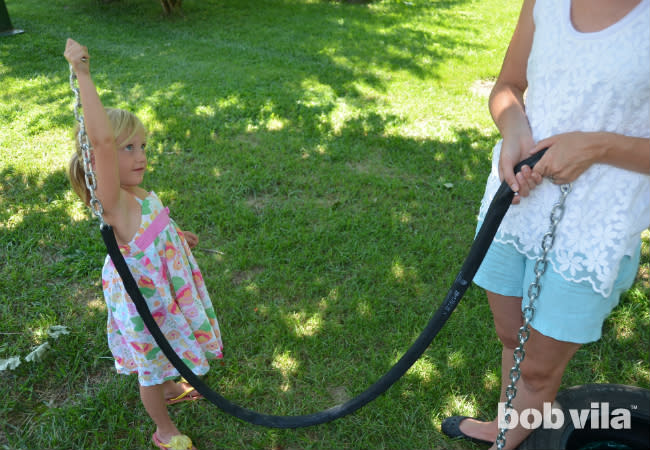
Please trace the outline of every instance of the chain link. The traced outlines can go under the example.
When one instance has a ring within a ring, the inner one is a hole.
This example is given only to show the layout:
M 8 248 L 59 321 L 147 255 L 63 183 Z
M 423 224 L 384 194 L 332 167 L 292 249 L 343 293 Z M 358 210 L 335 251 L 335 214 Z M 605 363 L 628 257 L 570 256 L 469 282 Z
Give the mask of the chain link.
M 80 92 L 75 82 L 78 79 L 71 65 L 70 67 L 70 86 L 75 95 L 74 113 L 75 118 L 79 125 L 79 129 L 77 137 L 82 154 L 84 173 L 85 171 L 85 184 L 89 191 L 90 195 L 89 205 L 92 212 L 100 221 L 100 227 L 104 227 L 105 223 L 103 217 L 104 210 L 100 201 L 96 196 L 97 183 L 96 179 L 96 175 L 93 169 L 92 162 L 92 148 L 86 132 L 84 119 L 81 113 L 81 107 Z
M 565 200 L 571 190 L 571 184 L 562 184 L 560 188 L 560 197 L 558 201 L 553 207 L 550 216 L 550 225 L 542 240 L 542 254 L 537 260 L 534 267 L 535 280 L 530 284 L 528 291 L 528 303 L 522 310 L 523 324 L 518 333 L 518 346 L 513 353 L 514 364 L 509 373 L 510 383 L 505 390 L 506 401 L 504 419 L 509 424 L 511 420 L 512 402 L 516 396 L 517 392 L 516 384 L 521 376 L 520 366 L 525 357 L 524 345 L 530 336 L 530 325 L 535 313 L 535 302 L 539 296 L 541 289 L 540 281 L 548 266 L 548 255 L 554 243 L 556 229 L 562 218 L 564 211 Z M 505 435 L 508 428 L 503 426 L 499 431 L 496 441 L 497 449 L 502 450 L 506 443 Z

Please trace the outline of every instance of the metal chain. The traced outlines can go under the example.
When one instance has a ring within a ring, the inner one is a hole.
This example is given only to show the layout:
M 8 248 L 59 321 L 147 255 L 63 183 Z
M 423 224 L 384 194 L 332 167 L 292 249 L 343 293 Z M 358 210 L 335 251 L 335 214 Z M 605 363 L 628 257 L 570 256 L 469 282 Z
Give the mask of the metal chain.
M 550 227 L 543 237 L 541 245 L 542 249 L 542 254 L 537 260 L 534 267 L 535 279 L 530 285 L 528 291 L 528 304 L 523 309 L 523 326 L 519 329 L 518 336 L 519 345 L 513 352 L 514 365 L 509 372 L 510 383 L 505 390 L 506 398 L 504 420 L 509 423 L 511 419 L 510 414 L 512 407 L 512 402 L 517 393 L 516 384 L 521 375 L 520 366 L 525 357 L 524 345 L 530 336 L 530 324 L 535 313 L 535 301 L 539 296 L 541 288 L 540 280 L 547 268 L 548 262 L 547 258 L 554 242 L 556 229 L 563 215 L 565 202 L 567 196 L 571 190 L 571 184 L 562 184 L 560 188 L 560 198 L 553 207 L 550 216 Z M 497 449 L 502 450 L 506 442 L 505 435 L 508 427 L 499 428 L 499 433 L 496 440 Z
M 103 217 L 104 210 L 102 205 L 95 192 L 97 188 L 96 176 L 92 164 L 92 148 L 86 132 L 84 118 L 80 111 L 81 107 L 80 93 L 79 89 L 76 85 L 75 81 L 77 77 L 71 65 L 70 68 L 70 86 L 75 95 L 75 99 L 74 112 L 75 118 L 79 125 L 79 130 L 77 134 L 77 138 L 81 149 L 83 161 L 83 166 L 85 174 L 85 182 L 90 194 L 90 199 L 89 203 L 91 211 L 100 221 L 100 227 L 104 227 L 105 223 Z

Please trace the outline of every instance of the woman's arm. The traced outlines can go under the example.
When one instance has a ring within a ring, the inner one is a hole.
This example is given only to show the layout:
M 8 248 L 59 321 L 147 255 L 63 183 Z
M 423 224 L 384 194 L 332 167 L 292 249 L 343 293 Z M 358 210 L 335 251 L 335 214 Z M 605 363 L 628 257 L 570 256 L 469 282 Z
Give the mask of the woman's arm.
M 559 184 L 572 182 L 593 164 L 602 163 L 645 174 L 650 174 L 650 139 L 626 136 L 607 132 L 571 132 L 557 135 L 541 140 L 530 153 L 532 153 L 548 147 L 548 151 L 532 170 L 544 178 L 544 176 L 553 177 L 554 182 Z
M 489 99 L 489 108 L 494 121 L 503 139 L 499 169 L 501 179 L 506 181 L 511 188 L 523 196 L 527 196 L 530 190 L 542 181 L 540 176 L 532 173 L 527 166 L 515 177 L 513 167 L 522 160 L 529 156 L 529 151 L 535 146 L 526 114 L 523 97 L 528 85 L 526 75 L 528 57 L 532 46 L 534 27 L 533 16 L 534 0 L 524 0 L 517 25 L 507 51 L 498 77 Z M 515 198 L 513 203 L 517 203 L 519 199 Z

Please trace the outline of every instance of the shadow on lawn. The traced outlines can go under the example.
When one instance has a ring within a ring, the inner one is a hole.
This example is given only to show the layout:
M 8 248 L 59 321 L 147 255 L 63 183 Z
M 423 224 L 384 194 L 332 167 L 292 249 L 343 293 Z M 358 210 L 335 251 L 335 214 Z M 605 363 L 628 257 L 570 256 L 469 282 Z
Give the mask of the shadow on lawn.
M 390 365 L 392 360 L 409 342 L 420 314 L 427 314 L 431 307 L 425 294 L 435 276 L 422 273 L 418 260 L 431 271 L 434 264 L 449 278 L 447 263 L 436 260 L 436 244 L 452 245 L 460 236 L 444 239 L 428 234 L 428 217 L 424 212 L 431 200 L 426 192 L 446 196 L 454 195 L 433 179 L 446 173 L 471 174 L 485 161 L 472 162 L 471 143 L 490 139 L 470 129 L 460 134 L 457 144 L 381 137 L 382 122 L 374 115 L 343 130 L 341 140 L 374 140 L 371 162 L 369 153 L 322 155 L 308 162 L 320 168 L 323 186 L 335 172 L 356 190 L 344 193 L 330 180 L 327 201 L 322 201 L 318 192 L 286 197 L 294 183 L 277 173 L 275 191 L 266 193 L 266 203 L 251 209 L 247 199 L 256 188 L 253 184 L 242 198 L 233 198 L 259 225 L 259 236 L 242 236 L 251 243 L 248 249 L 226 236 L 221 242 L 228 247 L 225 261 L 206 265 L 227 341 L 227 367 L 215 367 L 208 377 L 219 392 L 224 378 L 233 386 L 223 394 L 245 403 L 254 398 L 253 407 L 269 413 L 307 413 L 333 405 L 366 387 L 348 385 L 349 378 L 375 381 Z M 8 423 L 20 431 L 26 418 L 42 412 L 43 395 L 61 379 L 53 374 L 68 371 L 68 383 L 86 383 L 98 370 L 96 354 L 107 355 L 103 337 L 103 312 L 87 305 L 88 299 L 100 296 L 100 288 L 80 284 L 96 278 L 104 254 L 94 220 L 73 220 L 64 197 L 69 188 L 62 169 L 43 176 L 8 167 L 1 172 L 3 199 L 9 206 L 0 217 L 10 227 L 0 232 L 3 252 L 19 263 L 10 263 L 2 269 L 3 293 L 17 301 L 2 303 L 3 315 L 23 318 L 12 328 L 2 325 L 7 332 L 27 331 L 43 324 L 43 311 L 53 311 L 48 321 L 70 325 L 74 335 L 58 342 L 66 350 L 48 355 L 49 369 L 35 370 L 25 364 L 12 374 L 2 375 L 10 390 L 25 394 L 5 404 Z M 443 396 L 434 377 L 427 381 L 409 374 L 388 393 L 390 402 L 417 402 L 427 398 L 439 403 Z M 79 410 L 93 411 L 94 399 L 57 399 L 61 407 L 50 413 L 58 425 L 87 427 L 86 416 L 102 421 L 95 412 L 80 415 Z M 371 406 L 340 426 L 355 428 L 361 423 L 380 420 L 381 407 Z M 400 222 L 389 208 L 397 198 L 409 202 L 413 220 Z M 400 275 L 385 261 L 377 263 L 374 249 L 390 253 L 407 269 Z M 405 409 L 420 431 L 428 427 L 430 412 L 424 407 L 412 413 Z M 433 155 L 449 150 L 461 158 L 443 159 L 438 169 L 422 163 Z M 269 291 L 260 278 L 283 277 L 287 292 Z M 349 329 L 382 329 L 382 321 L 388 328 L 384 337 L 362 333 L 351 342 Z M 388 293 L 372 286 L 379 271 L 393 280 Z M 306 223 L 294 223 L 295 230 L 279 230 L 296 211 L 303 213 Z M 303 248 L 291 258 L 278 261 L 276 252 L 294 247 Z M 311 331 L 298 331 L 313 318 L 322 314 L 322 325 Z M 238 281 L 218 268 L 224 266 L 247 273 Z M 70 286 L 80 288 L 79 305 L 70 305 Z M 296 156 L 290 152 L 270 158 L 289 164 Z M 248 260 L 228 259 L 237 250 L 251 253 Z M 77 308 L 75 325 L 62 313 L 67 308 Z M 391 330 L 391 319 L 403 313 L 406 317 L 395 330 Z M 118 393 L 101 389 L 101 395 L 119 403 Z M 281 361 L 295 360 L 296 366 L 287 373 Z M 309 266 L 326 267 L 332 273 L 313 273 Z M 217 223 L 219 212 L 212 211 L 204 220 Z M 382 209 L 382 213 L 374 220 L 368 206 Z M 332 354 L 322 361 L 312 361 L 312 354 Z M 266 241 L 273 240 L 281 249 L 265 249 Z M 322 374 L 332 375 L 327 381 L 312 383 Z M 326 243 L 326 247 L 310 247 L 311 242 Z M 249 332 L 261 335 L 251 343 Z M 422 234 L 414 240 L 411 236 L 415 230 Z M 263 271 L 253 269 L 262 260 Z M 404 254 L 404 247 L 410 247 L 411 256 Z M 220 415 L 215 408 L 204 413 Z M 404 427 L 399 421 L 387 427 Z M 88 332 L 100 338 L 87 339 Z M 266 386 L 258 385 L 262 376 Z M 427 249 L 425 241 L 435 245 Z M 246 424 L 232 423 L 245 429 Z
M 48 22 L 56 19 L 56 14 L 64 14 L 80 21 L 80 26 L 67 34 L 90 47 L 97 84 L 109 91 L 102 93 L 105 101 L 125 104 L 135 109 L 142 100 L 151 105 L 156 118 L 166 124 L 167 130 L 193 129 L 191 119 L 199 106 L 216 109 L 212 118 L 215 133 L 227 132 L 231 135 L 273 115 L 282 119 L 291 114 L 292 120 L 287 124 L 307 134 L 319 134 L 321 116 L 337 106 L 337 99 L 344 98 L 353 105 L 376 104 L 372 94 L 364 91 L 366 86 L 381 92 L 387 87 L 377 74 L 386 71 L 404 71 L 421 78 L 435 79 L 440 65 L 451 59 L 463 60 L 465 52 L 480 51 L 479 29 L 472 29 L 471 22 L 461 19 L 452 11 L 461 1 L 436 2 L 435 8 L 399 2 L 387 5 L 380 11 L 360 5 L 333 5 L 329 2 L 301 4 L 247 1 L 203 2 L 186 5 L 184 19 L 168 21 L 159 18 L 155 4 L 127 0 L 108 4 L 78 1 L 71 5 L 55 3 L 48 10 Z M 58 87 L 67 85 L 67 67 L 62 57 L 64 39 L 56 40 L 47 34 L 39 34 L 36 22 L 36 31 L 3 42 L 5 55 L 26 53 L 27 58 L 4 58 L 6 76 L 45 77 L 39 97 L 66 95 Z M 58 108 L 49 111 L 52 124 L 69 124 L 69 102 L 60 102 Z M 412 19 L 425 13 L 429 22 L 444 28 L 444 33 L 434 34 L 411 25 Z M 130 27 L 146 27 L 161 37 L 157 41 L 143 42 L 134 34 L 123 32 Z M 331 93 L 331 102 L 325 105 L 312 105 L 309 98 L 309 89 L 324 89 Z M 199 95 L 193 89 L 194 82 L 203 82 L 213 80 L 214 90 L 202 89 Z M 33 21 L 39 20 L 35 13 L 18 5 L 14 9 Z M 32 62 L 36 57 L 41 63 L 41 69 L 34 73 Z M 160 136 L 164 139 L 183 140 L 186 136 Z M 149 71 L 152 59 L 161 70 Z M 476 38 L 467 42 L 468 33 Z M 236 80 L 235 84 L 227 82 L 226 78 Z
M 24 351 L 40 341 L 30 333 L 38 335 L 50 325 L 68 320 L 70 303 L 82 307 L 80 314 L 91 322 L 97 317 L 97 308 L 83 309 L 91 299 L 97 299 L 97 294 L 92 292 L 100 286 L 93 280 L 86 286 L 89 273 L 96 277 L 105 251 L 96 226 L 84 218 L 71 214 L 70 204 L 64 199 L 70 190 L 64 170 L 55 170 L 45 175 L 36 173 L 26 173 L 10 165 L 0 170 L 0 181 L 3 207 L 0 211 L 0 292 L 0 304 L 3 316 L 2 331 L 11 335 L 24 335 L 12 342 L 12 351 Z

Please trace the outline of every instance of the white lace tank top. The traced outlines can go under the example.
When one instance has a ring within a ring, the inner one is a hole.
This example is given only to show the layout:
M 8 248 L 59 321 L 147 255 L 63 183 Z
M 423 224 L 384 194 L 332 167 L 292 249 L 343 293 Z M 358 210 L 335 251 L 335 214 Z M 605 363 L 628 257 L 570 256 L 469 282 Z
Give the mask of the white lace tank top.
M 526 97 L 526 111 L 535 142 L 566 131 L 603 131 L 645 138 L 650 137 L 650 0 L 644 0 L 618 22 L 600 32 L 582 33 L 575 29 L 570 18 L 571 0 L 537 0 L 534 10 L 535 33 L 527 69 L 528 89 Z M 611 292 L 622 257 L 633 254 L 639 244 L 640 233 L 650 225 L 650 174 L 641 174 L 597 163 L 585 171 L 573 184 L 551 253 L 552 269 L 569 281 L 588 281 L 596 292 L 608 297 Z M 559 199 L 559 187 L 546 180 L 528 196 L 510 208 L 494 240 L 514 244 L 518 251 L 532 258 L 539 256 L 543 234 L 548 230 L 551 207 Z M 499 185 L 498 164 L 501 146 L 501 141 L 494 147 L 492 165 L 478 219 L 483 219 L 490 202 Z

